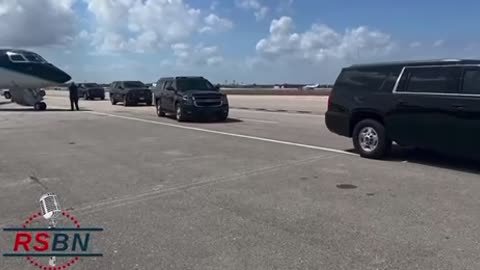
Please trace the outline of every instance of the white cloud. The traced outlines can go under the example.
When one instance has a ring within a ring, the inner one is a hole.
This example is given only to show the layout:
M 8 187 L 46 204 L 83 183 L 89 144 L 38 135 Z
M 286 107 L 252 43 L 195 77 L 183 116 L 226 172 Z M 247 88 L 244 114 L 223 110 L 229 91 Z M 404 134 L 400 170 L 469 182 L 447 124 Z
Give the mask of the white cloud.
M 0 3 L 0 46 L 25 47 L 38 47 L 54 45 L 64 45 L 70 42 L 75 34 L 74 21 L 74 13 L 72 9 L 73 0 L 2 0 Z
M 173 53 L 176 57 L 176 65 L 180 67 L 193 66 L 191 65 L 200 66 L 211 66 L 218 65 L 222 63 L 224 59 L 218 55 L 218 47 L 214 46 L 207 46 L 200 44 L 193 46 L 183 43 L 172 44 L 171 47 Z
M 365 58 L 387 54 L 393 49 L 394 44 L 389 35 L 378 31 L 373 31 L 363 26 L 352 29 L 347 29 L 344 33 L 340 33 L 325 25 L 321 25 L 313 24 L 310 29 L 302 33 L 294 32 L 294 25 L 293 20 L 289 17 L 281 17 L 280 19 L 272 20 L 270 28 L 270 35 L 257 43 L 256 48 L 257 53 L 264 58 L 271 59 L 288 58 L 298 60 L 306 60 L 312 62 L 319 62 L 330 59 L 340 59 L 344 60 L 348 59 Z
M 91 39 L 91 44 L 103 52 L 113 52 L 130 51 L 141 52 L 158 50 L 159 48 L 187 40 L 194 32 L 216 32 L 225 31 L 233 27 L 233 23 L 227 19 L 219 17 L 213 13 L 209 15 L 202 20 L 201 15 L 201 10 L 193 8 L 182 0 L 120 0 L 116 1 L 106 0 L 85 0 L 88 4 L 88 10 L 94 14 L 96 19 L 96 32 L 90 33 Z
M 255 16 L 257 20 L 260 20 L 266 17 L 267 13 L 269 12 L 269 8 L 268 7 L 263 5 L 257 0 L 236 0 L 236 2 L 235 3 L 237 7 L 248 10 L 253 10 Z
M 210 14 L 206 17 L 204 19 L 205 26 L 200 29 L 199 32 L 203 33 L 220 32 L 226 31 L 232 29 L 233 27 L 233 22 L 230 20 L 225 18 L 221 18 L 216 15 L 212 13 L 213 14 Z
M 439 47 L 443 46 L 443 45 L 445 41 L 443 40 L 438 40 L 434 42 L 433 45 L 435 47 Z

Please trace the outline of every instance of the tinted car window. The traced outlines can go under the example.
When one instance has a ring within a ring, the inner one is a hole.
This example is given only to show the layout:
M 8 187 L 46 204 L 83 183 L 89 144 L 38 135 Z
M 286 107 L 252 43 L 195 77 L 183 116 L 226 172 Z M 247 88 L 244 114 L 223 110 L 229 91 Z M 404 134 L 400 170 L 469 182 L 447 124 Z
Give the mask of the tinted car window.
M 358 91 L 392 91 L 398 75 L 400 71 L 391 69 L 344 69 L 340 75 L 335 85 L 335 88 L 345 88 L 349 90 Z
M 405 83 L 405 87 L 398 90 L 400 91 L 415 92 L 422 92 L 445 93 L 452 93 L 457 92 L 459 75 L 460 69 L 455 67 L 436 67 L 434 68 L 410 68 L 405 70 L 405 74 L 408 78 Z
M 477 69 L 473 70 L 466 70 L 464 73 L 463 82 L 462 93 L 469 94 L 480 94 L 480 69 Z
M 177 87 L 178 89 L 183 91 L 196 90 L 201 90 L 210 91 L 215 90 L 215 87 L 208 81 L 204 79 L 180 79 L 182 80 L 177 80 Z
M 173 87 L 173 81 L 166 81 L 163 88 L 161 89 L 167 89 L 169 87 Z

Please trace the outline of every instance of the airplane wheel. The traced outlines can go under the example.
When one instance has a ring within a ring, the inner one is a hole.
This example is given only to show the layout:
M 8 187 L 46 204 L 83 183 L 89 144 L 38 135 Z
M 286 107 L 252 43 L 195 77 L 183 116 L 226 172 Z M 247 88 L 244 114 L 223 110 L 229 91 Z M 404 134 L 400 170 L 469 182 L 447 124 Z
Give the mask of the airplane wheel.
M 5 98 L 7 99 L 11 99 L 12 97 L 10 93 L 9 92 L 5 92 L 4 95 Z
M 42 102 L 37 102 L 36 104 L 35 102 L 34 109 L 38 111 L 43 111 L 47 109 L 47 107 L 46 103 Z

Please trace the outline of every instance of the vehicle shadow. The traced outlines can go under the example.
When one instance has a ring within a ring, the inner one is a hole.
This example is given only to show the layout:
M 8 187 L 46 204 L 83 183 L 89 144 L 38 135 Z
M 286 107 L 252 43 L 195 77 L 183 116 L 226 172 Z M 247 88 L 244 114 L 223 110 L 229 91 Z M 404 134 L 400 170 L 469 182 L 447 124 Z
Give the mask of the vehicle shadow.
M 239 123 L 243 122 L 243 120 L 235 118 L 227 118 L 226 120 L 222 121 L 218 121 L 214 119 L 204 119 L 190 120 L 189 122 L 195 123 L 206 124 L 217 124 L 234 123 Z
M 0 106 L 0 112 L 37 112 L 35 113 L 44 112 L 77 112 L 75 111 L 71 111 L 70 109 L 48 108 L 44 111 L 41 111 L 35 110 L 32 108 L 1 108 Z M 84 109 L 79 110 L 82 111 L 90 111 L 92 110 Z
M 480 160 L 469 159 L 463 157 L 453 156 L 441 153 L 416 148 L 402 147 L 394 145 L 390 153 L 382 160 L 389 162 L 395 162 L 399 163 L 404 162 L 415 163 L 432 167 L 436 167 L 460 171 L 471 173 L 480 174 Z M 354 149 L 349 149 L 348 152 L 357 153 Z
M 214 118 L 210 118 L 204 119 L 198 118 L 196 119 L 189 119 L 185 122 L 188 123 L 209 124 L 222 124 L 235 123 L 239 123 L 244 122 L 243 120 L 235 118 L 228 118 L 224 121 L 219 121 Z M 167 118 L 175 120 L 175 115 L 167 115 Z

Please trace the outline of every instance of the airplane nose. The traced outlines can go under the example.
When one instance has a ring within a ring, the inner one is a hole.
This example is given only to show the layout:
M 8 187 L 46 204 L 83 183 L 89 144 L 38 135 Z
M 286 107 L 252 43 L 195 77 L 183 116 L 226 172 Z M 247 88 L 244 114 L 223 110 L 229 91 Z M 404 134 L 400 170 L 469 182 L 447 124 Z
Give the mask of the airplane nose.
M 48 77 L 49 80 L 57 83 L 65 83 L 71 80 L 71 76 L 62 70 L 52 65 L 52 69 L 50 73 L 49 71 Z

